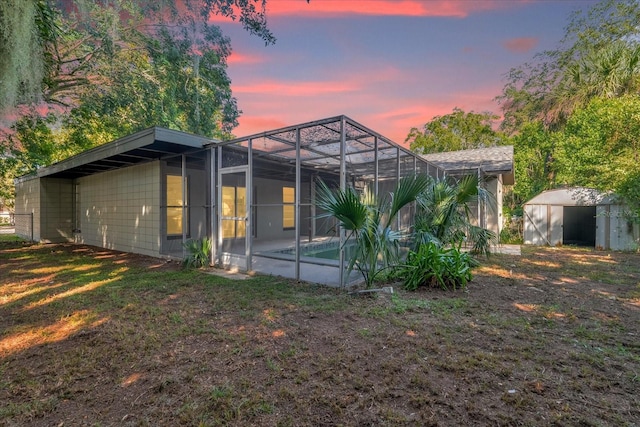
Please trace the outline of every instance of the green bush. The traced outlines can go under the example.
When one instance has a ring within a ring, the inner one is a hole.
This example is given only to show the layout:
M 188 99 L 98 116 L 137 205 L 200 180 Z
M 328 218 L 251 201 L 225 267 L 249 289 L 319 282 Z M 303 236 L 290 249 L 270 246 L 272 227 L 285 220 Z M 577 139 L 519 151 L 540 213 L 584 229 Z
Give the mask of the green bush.
M 183 244 L 189 254 L 183 259 L 183 266 L 186 268 L 200 268 L 209 264 L 210 255 L 212 246 L 210 238 L 201 238 L 203 239 L 190 240 Z
M 454 247 L 448 248 L 442 248 L 432 242 L 420 245 L 416 251 L 410 251 L 407 257 L 406 263 L 400 270 L 400 274 L 404 282 L 404 287 L 408 290 L 416 290 L 419 286 L 434 287 L 440 287 L 446 290 L 451 289 L 466 288 L 467 283 L 472 279 L 472 269 L 480 264 L 467 253 L 461 252 L 459 248 Z

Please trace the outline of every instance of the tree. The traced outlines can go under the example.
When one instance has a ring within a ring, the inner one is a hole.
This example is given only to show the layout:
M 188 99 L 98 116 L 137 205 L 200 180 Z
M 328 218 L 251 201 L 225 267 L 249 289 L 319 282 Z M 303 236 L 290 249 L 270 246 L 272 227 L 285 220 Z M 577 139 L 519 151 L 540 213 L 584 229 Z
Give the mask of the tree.
M 79 147 L 69 145 L 68 141 L 63 141 L 60 134 L 52 131 L 52 124 L 57 121 L 57 117 L 50 115 L 44 117 L 34 110 L 30 114 L 24 115 L 13 124 L 13 132 L 7 134 L 4 139 L 0 141 L 0 198 L 11 201 L 14 199 L 14 189 L 13 178 L 33 172 L 39 168 L 61 160 L 79 151 Z
M 584 186 L 606 191 L 612 191 L 621 196 L 625 202 L 635 210 L 636 214 L 640 213 L 640 139 L 640 96 L 628 95 L 618 98 L 595 98 L 587 106 L 576 111 L 569 119 L 566 126 L 562 132 L 557 145 L 556 156 L 558 174 L 557 179 L 559 184 Z
M 226 71 L 227 58 L 231 51 L 229 38 L 223 36 L 218 27 L 198 22 L 192 13 L 166 17 L 162 13 L 168 3 L 119 0 L 100 2 L 75 0 L 67 3 L 68 9 L 53 7 L 53 2 L 25 0 L 24 4 L 33 6 L 31 19 L 37 24 L 44 73 L 38 85 L 39 93 L 31 98 L 26 96 L 26 83 L 18 81 L 18 96 L 11 103 L 24 103 L 15 122 L 8 128 L 0 128 L 0 157 L 1 193 L 9 197 L 13 192 L 12 177 L 35 171 L 39 167 L 150 126 L 159 125 L 212 137 L 227 138 L 237 123 L 238 111 Z M 19 59 L 20 47 L 6 44 L 8 34 L 2 33 L 3 48 Z M 215 8 L 238 1 L 201 2 L 200 7 Z M 38 96 L 45 104 L 58 106 L 48 110 L 32 105 Z M 148 11 L 160 20 L 153 24 L 143 12 Z M 0 3 L 1 18 L 7 17 L 6 3 Z M 12 18 L 0 23 L 5 28 Z M 168 26 L 166 22 L 176 22 L 176 26 Z
M 146 0 L 115 0 L 107 2 L 96 2 L 89 0 L 7 0 L 0 3 L 0 55 L 3 59 L 0 66 L 0 111 L 21 104 L 31 105 L 42 100 L 48 103 L 74 104 L 77 89 L 91 83 L 93 76 L 93 65 L 104 54 L 109 54 L 112 48 L 121 44 L 121 32 L 112 30 L 119 24 L 142 17 L 146 19 L 145 24 L 138 22 L 149 35 L 161 28 L 173 28 L 177 26 L 194 30 L 207 23 L 209 16 L 213 14 L 225 16 L 240 22 L 246 30 L 261 37 L 266 44 L 275 43 L 275 36 L 268 30 L 265 14 L 266 0 L 203 0 L 183 2 L 179 0 L 150 1 Z M 70 32 L 60 26 L 60 20 L 75 23 Z M 109 29 L 101 32 L 100 27 Z
M 442 116 L 437 116 L 423 126 L 423 130 L 412 128 L 405 141 L 410 143 L 411 150 L 419 154 L 469 149 L 502 145 L 506 144 L 506 137 L 501 133 L 493 129 L 494 122 L 500 117 L 488 112 L 482 113 L 466 112 L 455 107 L 452 113 Z
M 540 121 L 552 129 L 560 129 L 574 109 L 584 106 L 594 96 L 618 96 L 624 94 L 638 93 L 640 86 L 638 79 L 638 50 L 640 29 L 637 24 L 640 20 L 640 3 L 634 0 L 615 1 L 606 0 L 597 4 L 585 14 L 579 13 L 572 17 L 559 48 L 537 54 L 533 61 L 511 70 L 507 75 L 507 83 L 498 99 L 505 115 L 501 128 L 509 133 L 516 133 L 523 124 L 532 121 Z
M 555 165 L 554 160 L 557 135 L 553 132 L 548 131 L 540 121 L 523 124 L 518 134 L 511 138 L 514 148 L 514 159 L 516 182 L 513 190 L 515 199 L 514 204 L 519 205 L 527 201 L 534 196 L 545 190 L 552 188 L 555 182 Z
M 91 141 L 107 142 L 121 136 L 155 125 L 186 131 L 210 137 L 227 138 L 237 124 L 238 110 L 230 88 L 230 80 L 226 73 L 226 58 L 230 51 L 229 40 L 223 36 L 217 27 L 203 26 L 201 31 L 203 38 L 194 43 L 186 30 L 172 31 L 162 28 L 154 38 L 138 34 L 141 41 L 138 49 L 116 49 L 102 69 L 103 82 L 89 86 L 80 98 L 80 105 L 70 111 L 65 123 L 77 145 L 84 146 Z

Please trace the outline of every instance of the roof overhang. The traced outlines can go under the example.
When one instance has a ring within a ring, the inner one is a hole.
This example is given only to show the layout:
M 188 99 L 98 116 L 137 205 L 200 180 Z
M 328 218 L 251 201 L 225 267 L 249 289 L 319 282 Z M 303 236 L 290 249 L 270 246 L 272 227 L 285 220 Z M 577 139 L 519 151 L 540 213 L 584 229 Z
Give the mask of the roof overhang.
M 16 183 L 34 178 L 51 177 L 72 179 L 121 168 L 202 149 L 204 145 L 218 142 L 211 139 L 182 132 L 159 127 L 152 127 L 124 137 L 81 153 L 65 160 L 40 169 L 35 173 L 16 178 Z
M 495 147 L 490 147 L 464 150 L 438 153 L 424 154 L 421 157 L 431 162 L 436 164 L 446 170 L 448 175 L 458 175 L 473 174 L 481 172 L 485 176 L 501 176 L 503 184 L 508 185 L 512 185 L 515 183 L 513 146 L 499 146 Z

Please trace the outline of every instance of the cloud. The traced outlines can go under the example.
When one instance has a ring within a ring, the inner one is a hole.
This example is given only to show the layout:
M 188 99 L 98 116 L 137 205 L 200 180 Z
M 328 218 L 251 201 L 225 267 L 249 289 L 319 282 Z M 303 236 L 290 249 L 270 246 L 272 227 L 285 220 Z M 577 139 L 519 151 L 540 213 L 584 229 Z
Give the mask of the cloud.
M 281 96 L 303 97 L 316 96 L 339 93 L 351 92 L 359 90 L 360 86 L 355 83 L 340 81 L 313 81 L 303 82 L 287 81 L 289 82 L 272 80 L 240 85 L 234 85 L 233 90 L 234 94 L 269 94 Z
M 293 124 L 284 122 L 281 117 L 275 117 L 272 115 L 265 115 L 263 116 L 241 116 L 239 119 L 239 125 L 234 132 L 237 136 L 249 135 L 280 128 Z
M 539 39 L 535 37 L 522 37 L 520 38 L 515 38 L 507 40 L 503 42 L 503 46 L 508 50 L 515 53 L 527 53 L 534 49 L 538 45 Z
M 226 63 L 235 65 L 239 64 L 256 64 L 266 62 L 265 56 L 261 55 L 255 55 L 242 53 L 232 52 L 228 58 Z
M 372 16 L 398 16 L 421 17 L 447 17 L 464 18 L 473 13 L 494 10 L 500 10 L 512 7 L 519 4 L 525 3 L 529 0 L 504 1 L 500 0 L 487 0 L 461 1 L 439 0 L 338 0 L 331 1 L 323 0 L 312 0 L 308 3 L 303 0 L 282 1 L 278 0 L 267 1 L 266 10 L 267 17 L 298 16 L 324 18 L 331 16 L 363 15 Z M 213 14 L 209 17 L 210 22 L 230 22 L 231 18 Z M 239 10 L 235 10 L 235 15 L 240 16 Z
M 419 0 L 367 0 L 351 1 L 345 0 L 333 1 L 312 0 L 308 3 L 301 0 L 297 1 L 271 1 L 267 3 L 267 16 L 290 15 L 299 15 L 323 17 L 329 15 L 375 15 L 379 16 L 450 17 L 464 18 L 474 12 L 498 9 L 502 9 L 518 2 L 492 1 L 463 1 L 433 0 L 429 1 Z

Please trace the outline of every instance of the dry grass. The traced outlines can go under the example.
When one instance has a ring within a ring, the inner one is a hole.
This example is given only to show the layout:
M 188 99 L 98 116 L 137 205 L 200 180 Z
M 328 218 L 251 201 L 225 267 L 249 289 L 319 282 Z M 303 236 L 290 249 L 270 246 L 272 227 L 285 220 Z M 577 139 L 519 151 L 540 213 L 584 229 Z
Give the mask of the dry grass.
M 352 297 L 335 290 L 268 277 L 234 281 L 196 271 L 181 271 L 177 265 L 150 258 L 80 246 L 24 246 L 14 242 L 0 243 L 0 425 L 123 425 L 127 426 L 186 425 L 310 425 L 639 425 L 637 390 L 640 386 L 640 255 L 567 249 L 525 248 L 523 257 L 495 256 L 484 262 L 467 292 L 424 291 L 372 297 Z

